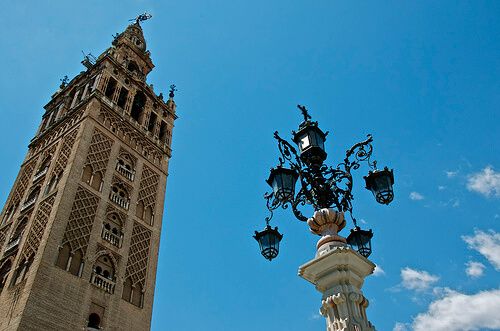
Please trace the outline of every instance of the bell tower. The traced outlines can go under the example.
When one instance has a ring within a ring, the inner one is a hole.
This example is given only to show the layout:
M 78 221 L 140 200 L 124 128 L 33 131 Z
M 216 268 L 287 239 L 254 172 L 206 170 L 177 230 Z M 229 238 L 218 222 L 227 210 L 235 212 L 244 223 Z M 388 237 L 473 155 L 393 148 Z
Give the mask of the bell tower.
M 112 45 L 97 58 L 87 55 L 82 62 L 86 69 L 69 81 L 65 78 L 46 106 L 38 131 L 30 142 L 27 154 L 0 216 L 0 330 L 149 330 L 151 318 L 168 165 L 171 154 L 171 138 L 176 108 L 174 100 L 175 86 L 171 86 L 168 100 L 164 100 L 162 93 L 158 95 L 146 81 L 147 76 L 154 68 L 140 22 L 150 17 L 144 14 L 114 38 Z

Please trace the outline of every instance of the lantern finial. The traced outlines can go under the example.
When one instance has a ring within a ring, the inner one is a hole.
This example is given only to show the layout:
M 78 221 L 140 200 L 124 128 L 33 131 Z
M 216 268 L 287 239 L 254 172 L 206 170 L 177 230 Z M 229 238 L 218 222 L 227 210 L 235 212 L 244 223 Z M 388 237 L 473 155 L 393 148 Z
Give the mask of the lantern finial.
M 304 122 L 306 122 L 311 119 L 313 118 L 308 114 L 308 111 L 305 106 L 301 105 L 297 105 L 297 107 L 301 110 L 302 114 L 304 117 Z

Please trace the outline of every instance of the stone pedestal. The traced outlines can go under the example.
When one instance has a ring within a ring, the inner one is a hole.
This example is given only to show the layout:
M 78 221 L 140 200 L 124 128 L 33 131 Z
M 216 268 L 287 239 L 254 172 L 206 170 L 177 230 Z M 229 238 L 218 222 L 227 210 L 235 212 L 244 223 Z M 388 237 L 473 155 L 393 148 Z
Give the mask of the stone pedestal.
M 316 212 L 314 216 L 308 223 L 323 224 L 317 228 L 325 231 L 315 231 L 312 226 L 310 230 L 322 236 L 317 246 L 318 252 L 315 258 L 301 266 L 298 272 L 300 276 L 315 285 L 316 289 L 322 293 L 322 305 L 319 312 L 326 318 L 327 326 L 327 331 L 375 331 L 374 326 L 367 320 L 366 311 L 369 302 L 363 295 L 361 290 L 365 277 L 373 273 L 375 265 L 357 252 L 346 245 L 345 240 L 337 234 L 338 224 L 344 225 L 343 215 L 332 210 L 324 210 Z

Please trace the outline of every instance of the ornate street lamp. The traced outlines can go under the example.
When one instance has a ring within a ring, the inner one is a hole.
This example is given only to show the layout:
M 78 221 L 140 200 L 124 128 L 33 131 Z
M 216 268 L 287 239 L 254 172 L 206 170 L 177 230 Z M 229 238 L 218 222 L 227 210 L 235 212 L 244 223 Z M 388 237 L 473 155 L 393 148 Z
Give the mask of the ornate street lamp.
M 368 176 L 365 176 L 364 178 L 366 182 L 366 188 L 372 192 L 376 199 L 376 201 L 382 204 L 389 204 L 393 199 L 393 190 L 392 186 L 394 183 L 393 169 L 389 170 L 386 166 L 383 170 L 374 170 L 369 172 Z
M 309 165 L 320 165 L 326 159 L 327 155 L 324 149 L 324 144 L 328 132 L 325 133 L 319 129 L 317 122 L 310 122 L 311 117 L 304 106 L 298 105 L 299 109 L 302 111 L 304 118 L 304 122 L 300 124 L 298 132 L 292 131 L 293 140 L 298 146 L 301 160 Z
M 354 229 L 350 229 L 352 230 L 347 238 L 347 242 L 351 247 L 357 251 L 362 255 L 367 258 L 371 253 L 371 238 L 374 236 L 371 229 L 367 231 L 361 229 L 357 225 Z
M 265 228 L 262 232 L 255 231 L 255 235 L 253 236 L 258 242 L 260 247 L 261 253 L 264 257 L 270 261 L 278 255 L 279 251 L 279 244 L 283 236 L 283 235 L 278 232 L 278 228 L 276 226 L 274 229 L 270 227 L 268 221 Z
M 371 253 L 371 239 L 373 235 L 371 230 L 367 231 L 360 229 L 352 213 L 352 198 L 353 179 L 351 171 L 358 169 L 364 161 L 370 169 L 368 175 L 364 177 L 367 189 L 371 191 L 378 203 L 387 205 L 393 200 L 394 194 L 393 189 L 394 179 L 393 170 L 386 167 L 382 170 L 377 169 L 377 161 L 371 161 L 373 148 L 372 144 L 373 138 L 369 134 L 366 140 L 357 143 L 347 150 L 344 160 L 335 167 L 328 166 L 322 163 L 326 160 L 325 143 L 327 134 L 320 129 L 317 122 L 311 121 L 311 117 L 304 106 L 298 105 L 304 118 L 297 131 L 292 131 L 292 139 L 298 148 L 298 153 L 294 146 L 279 136 L 278 132 L 274 133 L 281 156 L 277 167 L 271 169 L 270 176 L 266 182 L 271 186 L 273 192 L 264 194 L 270 214 L 266 219 L 266 228 L 261 232 L 256 232 L 255 238 L 259 243 L 262 254 L 268 260 L 275 258 L 279 252 L 279 243 L 282 237 L 277 230 L 270 227 L 269 222 L 273 215 L 273 211 L 279 207 L 286 208 L 290 207 L 297 219 L 308 223 L 312 232 L 322 236 L 318 244 L 318 249 L 328 243 L 339 242 L 345 245 L 346 239 L 336 234 L 345 226 L 344 213 L 348 212 L 352 220 L 354 227 L 347 239 L 347 243 L 362 255 L 368 257 Z M 299 209 L 299 205 L 310 205 L 315 209 L 314 217 L 310 218 L 305 217 Z M 296 182 L 300 182 L 298 191 L 295 190 Z
M 295 192 L 295 187 L 298 176 L 297 172 L 291 169 L 283 168 L 281 164 L 275 168 L 272 168 L 268 179 L 266 182 L 272 187 L 274 196 L 279 200 L 284 203 L 292 200 L 294 196 Z

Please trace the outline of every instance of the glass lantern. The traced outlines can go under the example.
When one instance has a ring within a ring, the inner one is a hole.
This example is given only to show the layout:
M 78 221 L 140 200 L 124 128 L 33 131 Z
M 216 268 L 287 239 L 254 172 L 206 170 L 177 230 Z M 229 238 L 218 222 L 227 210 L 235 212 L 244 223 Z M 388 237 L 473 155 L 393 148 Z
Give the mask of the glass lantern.
M 260 247 L 261 253 L 266 259 L 270 261 L 275 258 L 276 258 L 279 252 L 279 244 L 283 236 L 283 235 L 278 232 L 278 228 L 276 226 L 273 230 L 269 224 L 267 224 L 265 229 L 261 232 L 255 231 L 255 236 L 253 236 L 258 242 Z
M 317 163 L 321 164 L 325 160 L 327 155 L 324 149 L 324 143 L 326 139 L 326 134 L 318 128 L 317 123 L 307 121 L 305 125 L 301 126 L 298 132 L 293 132 L 293 140 L 298 146 L 301 158 L 305 162 L 309 164 Z
M 365 257 L 368 258 L 372 251 L 371 246 L 371 241 L 373 234 L 371 228 L 369 231 L 363 230 L 360 227 L 356 226 L 355 229 L 351 229 L 351 232 L 347 238 L 347 242 L 352 248 Z
M 394 180 L 393 169 L 389 170 L 386 166 L 383 170 L 378 170 L 370 171 L 368 175 L 364 177 L 366 184 L 366 188 L 372 192 L 376 199 L 377 203 L 388 205 L 393 199 L 394 195 L 393 188 Z
M 296 171 L 291 169 L 285 168 L 281 166 L 276 167 L 271 169 L 269 178 L 265 181 L 272 187 L 275 198 L 284 203 L 293 200 L 295 192 L 295 185 L 298 178 L 298 175 Z

